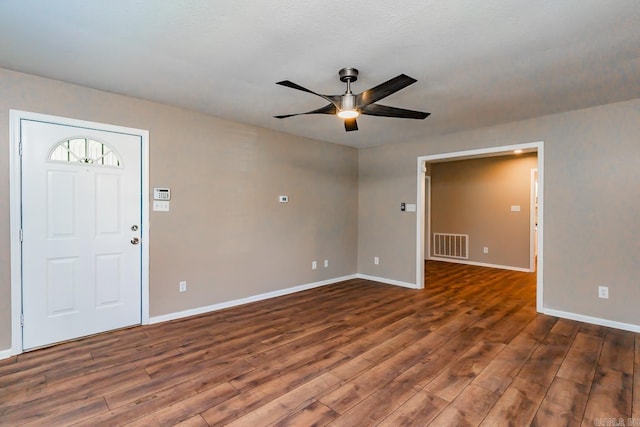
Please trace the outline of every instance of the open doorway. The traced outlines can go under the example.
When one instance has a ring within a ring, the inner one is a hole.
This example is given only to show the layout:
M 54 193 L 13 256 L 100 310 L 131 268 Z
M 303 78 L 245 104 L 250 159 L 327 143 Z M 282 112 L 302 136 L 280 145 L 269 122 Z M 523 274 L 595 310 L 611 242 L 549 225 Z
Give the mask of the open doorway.
M 459 160 L 452 159 L 426 164 L 426 200 L 431 202 L 426 204 L 425 233 L 425 260 L 441 261 L 526 272 L 532 272 L 533 240 L 535 236 L 532 219 L 533 196 L 532 173 L 537 167 L 537 152 L 512 152 L 505 155 Z
M 531 191 L 536 191 L 536 198 L 531 192 L 530 239 L 530 261 L 523 271 L 537 271 L 536 294 L 536 303 L 538 312 L 542 309 L 543 293 L 543 197 L 543 165 L 544 161 L 543 142 L 512 145 L 418 157 L 417 184 L 418 188 L 417 201 L 417 208 L 416 279 L 416 288 L 424 288 L 424 260 L 428 257 L 430 230 L 428 231 L 430 198 L 429 188 L 431 181 L 427 178 L 426 165 L 433 163 L 508 155 L 512 155 L 517 149 L 525 153 L 536 153 L 537 157 L 535 172 L 531 171 Z

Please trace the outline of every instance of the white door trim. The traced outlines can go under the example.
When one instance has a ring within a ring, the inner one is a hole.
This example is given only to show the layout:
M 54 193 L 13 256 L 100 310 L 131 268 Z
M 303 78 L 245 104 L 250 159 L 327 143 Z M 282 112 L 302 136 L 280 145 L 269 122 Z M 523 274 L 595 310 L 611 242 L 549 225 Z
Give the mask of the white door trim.
M 141 266 L 141 324 L 149 324 L 149 189 L 149 132 L 145 130 L 73 119 L 17 110 L 10 110 L 10 216 L 11 287 L 11 355 L 21 354 L 23 349 L 21 319 L 22 311 L 22 264 L 20 235 L 21 221 L 21 172 L 20 149 L 20 120 L 30 120 L 96 129 L 112 132 L 124 133 L 139 136 L 142 144 L 141 151 L 142 198 L 141 203 L 142 214 L 141 235 L 141 249 L 142 253 Z
M 431 224 L 431 176 L 426 175 L 425 180 L 425 195 L 427 207 L 425 220 L 424 225 L 424 232 L 426 240 L 425 245 L 425 252 L 424 259 L 426 260 L 430 259 L 430 246 L 431 248 L 430 240 L 431 232 L 430 234 Z
M 516 150 L 537 150 L 538 186 L 538 254 L 536 294 L 536 310 L 541 313 L 543 309 L 543 267 L 544 219 L 544 141 L 518 144 L 455 152 L 417 157 L 417 206 L 416 225 L 417 229 L 416 244 L 416 288 L 420 289 L 424 288 L 424 255 L 425 245 L 424 241 L 425 213 L 424 209 L 425 187 L 425 163 L 447 159 L 457 159 L 482 157 L 512 152 Z
M 536 209 L 535 202 L 536 204 L 535 186 L 536 180 L 537 168 L 532 168 L 530 174 L 530 267 L 529 272 L 536 272 L 536 250 L 537 246 L 536 237 Z

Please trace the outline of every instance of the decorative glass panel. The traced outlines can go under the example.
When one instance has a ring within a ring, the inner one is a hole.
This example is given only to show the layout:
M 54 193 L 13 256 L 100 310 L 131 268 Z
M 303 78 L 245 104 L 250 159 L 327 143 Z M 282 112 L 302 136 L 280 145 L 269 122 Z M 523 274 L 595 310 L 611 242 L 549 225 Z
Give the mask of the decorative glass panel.
M 56 146 L 50 154 L 49 159 L 53 161 L 64 162 L 98 165 L 112 167 L 121 167 L 121 162 L 117 155 L 106 145 L 100 142 L 86 138 L 74 138 L 62 142 Z

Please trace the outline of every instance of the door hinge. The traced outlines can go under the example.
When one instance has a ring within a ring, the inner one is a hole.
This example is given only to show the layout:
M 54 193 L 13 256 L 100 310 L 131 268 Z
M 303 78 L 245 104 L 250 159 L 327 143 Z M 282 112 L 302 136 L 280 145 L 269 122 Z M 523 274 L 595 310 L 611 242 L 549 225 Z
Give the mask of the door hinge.
M 19 156 L 22 156 L 23 154 L 23 145 L 21 141 L 19 143 Z
M 22 227 L 19 231 L 19 238 L 20 242 L 23 242 L 23 231 Z
M 20 317 L 20 326 L 23 327 L 24 327 L 24 314 L 21 314 Z

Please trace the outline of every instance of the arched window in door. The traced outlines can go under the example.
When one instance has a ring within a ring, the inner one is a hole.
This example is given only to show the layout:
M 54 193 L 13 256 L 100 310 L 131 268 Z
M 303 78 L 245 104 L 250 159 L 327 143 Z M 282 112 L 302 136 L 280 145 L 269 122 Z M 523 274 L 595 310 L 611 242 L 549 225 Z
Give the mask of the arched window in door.
M 57 144 L 51 152 L 49 158 L 50 161 L 58 162 L 79 163 L 90 165 L 95 165 L 118 168 L 122 166 L 118 155 L 107 145 L 93 139 L 80 137 L 66 140 Z

